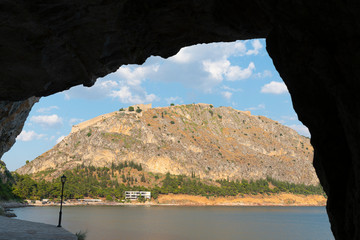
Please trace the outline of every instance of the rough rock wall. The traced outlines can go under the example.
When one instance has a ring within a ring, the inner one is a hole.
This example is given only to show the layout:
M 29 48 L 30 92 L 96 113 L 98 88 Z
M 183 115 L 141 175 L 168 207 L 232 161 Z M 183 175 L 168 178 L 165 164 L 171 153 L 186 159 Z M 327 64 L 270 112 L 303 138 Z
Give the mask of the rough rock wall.
M 10 101 L 0 101 L 0 158 L 6 152 L 10 149 L 15 142 L 16 138 L 21 132 L 25 121 L 32 107 L 39 99 L 38 97 L 30 97 L 28 100 L 14 102 Z
M 300 119 L 309 129 L 311 133 L 311 142 L 315 150 L 314 159 L 314 165 L 322 185 L 328 196 L 327 209 L 333 233 L 337 239 L 360 239 L 360 213 L 359 209 L 360 199 L 360 141 L 360 127 L 359 123 L 360 115 L 359 79 L 360 49 L 360 43 L 358 37 L 360 33 L 359 20 L 359 3 L 347 6 L 335 0 L 318 6 L 319 11 L 314 11 L 314 5 L 294 5 L 283 6 L 283 10 L 290 9 L 301 9 L 302 14 L 286 15 L 280 15 L 274 20 L 275 26 L 267 38 L 267 49 L 276 67 L 287 86 L 291 95 L 294 107 Z
M 226 2 L 214 0 L 185 1 L 137 0 L 112 0 L 108 1 L 94 0 L 90 1 L 78 0 L 47 1 L 43 0 L 35 1 L 16 0 L 0 2 L 0 48 L 1 52 L 0 65 L 2 69 L 0 87 L 0 100 L 23 100 L 31 96 L 46 96 L 69 88 L 76 85 L 92 86 L 97 78 L 117 70 L 120 65 L 133 63 L 142 64 L 149 56 L 154 55 L 168 57 L 177 53 L 182 47 L 198 43 L 221 41 L 231 41 L 259 37 L 265 37 L 270 28 L 269 23 L 255 3 L 251 0 Z
M 34 1 L 15 0 L 0 2 L 0 53 L 0 100 L 24 100 L 32 96 L 42 96 L 51 94 L 79 84 L 91 86 L 97 78 L 117 69 L 122 64 L 141 63 L 151 55 L 169 56 L 176 53 L 181 47 L 198 43 L 266 37 L 270 33 L 268 40 L 268 50 L 277 68 L 288 87 L 296 110 L 300 118 L 309 128 L 312 135 L 312 143 L 315 149 L 315 166 L 320 179 L 329 197 L 327 209 L 336 239 L 360 239 L 360 211 L 359 206 L 360 182 L 359 121 L 360 117 L 359 82 L 358 78 L 360 21 L 360 2 L 355 0 L 283 1 L 268 0 L 226 1 L 206 0 L 192 1 L 128 0 L 89 1 L 79 0 L 73 1 L 63 0 L 51 3 L 44 0 Z M 0 150 L 5 152 L 14 142 L 7 140 L 13 126 L 3 128 L 1 141 L 3 146 Z M 1 120 L 6 121 L 7 115 L 2 113 Z

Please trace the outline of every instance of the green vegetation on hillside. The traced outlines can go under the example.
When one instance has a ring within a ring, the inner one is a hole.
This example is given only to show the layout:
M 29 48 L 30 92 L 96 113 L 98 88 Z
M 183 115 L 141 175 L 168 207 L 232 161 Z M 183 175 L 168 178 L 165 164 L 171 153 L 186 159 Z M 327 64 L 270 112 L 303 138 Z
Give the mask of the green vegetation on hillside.
M 153 180 L 151 187 L 144 187 L 144 183 L 148 183 L 151 181 L 146 178 L 142 166 L 131 161 L 117 164 L 112 164 L 110 168 L 79 165 L 74 169 L 63 172 L 67 177 L 67 181 L 65 185 L 64 194 L 65 198 L 83 198 L 87 197 L 94 198 L 102 197 L 108 199 L 115 199 L 119 200 L 124 198 L 124 192 L 131 190 L 151 191 L 153 198 L 157 198 L 159 194 L 169 194 L 167 193 L 180 194 L 199 195 L 208 197 L 213 196 L 232 196 L 248 194 L 268 194 L 284 192 L 307 195 L 312 194 L 324 194 L 321 186 L 309 186 L 302 184 L 295 184 L 278 181 L 270 178 L 254 181 L 240 180 L 234 181 L 223 180 L 213 181 L 206 181 L 195 178 L 195 174 L 190 177 L 182 175 L 172 175 L 168 172 L 165 176 L 157 174 L 147 173 L 147 176 L 151 176 Z M 33 179 L 28 175 L 20 175 L 15 172 L 14 177 L 16 184 L 14 184 L 12 194 L 24 199 L 57 199 L 60 197 L 61 185 L 59 178 L 52 181 L 38 180 Z

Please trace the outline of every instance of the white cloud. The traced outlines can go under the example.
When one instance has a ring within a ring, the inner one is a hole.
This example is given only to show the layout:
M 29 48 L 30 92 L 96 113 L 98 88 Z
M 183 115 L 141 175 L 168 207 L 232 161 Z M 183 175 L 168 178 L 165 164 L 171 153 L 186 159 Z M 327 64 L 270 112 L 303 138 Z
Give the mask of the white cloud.
M 293 116 L 281 116 L 282 119 L 290 121 L 294 121 L 298 120 L 297 116 L 295 115 L 291 115 Z
M 235 88 L 237 89 L 233 88 L 229 87 L 230 86 L 223 85 L 221 88 L 228 91 L 235 92 L 242 92 L 243 90 L 239 88 Z
M 157 101 L 160 99 L 154 94 L 148 94 L 144 91 L 138 91 L 138 93 L 132 89 L 128 86 L 124 86 L 119 90 L 114 91 L 109 95 L 115 98 L 117 98 L 123 103 L 129 103 L 134 104 L 145 103 Z
M 65 97 L 66 101 L 74 98 L 82 98 L 91 100 L 96 99 L 100 99 L 106 97 L 112 90 L 118 86 L 119 86 L 119 83 L 115 81 L 111 80 L 99 79 L 92 87 L 88 87 L 78 86 L 74 87 L 69 90 L 64 92 Z
M 226 73 L 227 80 L 232 81 L 240 80 L 249 78 L 252 74 L 254 69 L 255 69 L 255 64 L 252 62 L 250 62 L 247 68 L 243 69 L 238 66 L 230 66 L 227 72 Z
M 30 118 L 30 121 L 38 124 L 45 128 L 53 127 L 57 127 L 61 126 L 63 122 L 62 119 L 62 118 L 55 114 L 51 115 L 44 115 L 34 116 Z
M 286 87 L 285 83 L 281 82 L 271 81 L 271 82 L 265 85 L 261 88 L 261 93 L 279 94 L 287 93 L 288 91 L 287 87 Z
M 139 86 L 143 80 L 144 81 L 149 75 L 156 73 L 159 69 L 159 65 L 155 64 L 156 65 L 142 66 L 136 67 L 132 69 L 131 67 L 127 66 L 123 66 L 118 69 L 115 74 L 126 81 L 126 84 L 132 86 Z
M 183 101 L 181 97 L 175 96 L 177 97 L 170 97 L 165 99 L 168 104 L 179 102 L 177 103 L 183 103 Z
M 192 54 L 190 52 L 188 47 L 184 47 L 186 48 L 179 49 L 181 50 L 175 55 L 169 58 L 170 61 L 173 61 L 177 63 L 187 63 L 191 61 L 192 59 Z
M 310 137 L 310 133 L 307 127 L 303 125 L 297 124 L 292 124 L 294 125 L 289 125 L 287 126 L 293 129 L 299 133 L 301 135 L 308 137 Z
M 40 139 L 44 137 L 46 135 L 44 134 L 37 134 L 36 132 L 32 131 L 27 131 L 23 130 L 17 137 L 16 140 L 23 141 L 31 141 L 36 139 Z
M 56 141 L 57 144 L 63 140 L 66 136 L 62 135 L 64 136 L 60 136 Z
M 225 92 L 221 92 L 222 96 L 227 99 L 229 100 L 232 96 L 232 93 L 228 91 L 223 91 Z
M 59 109 L 59 107 L 57 106 L 51 106 L 49 107 L 39 108 L 37 111 L 37 112 L 42 113 L 50 112 L 51 111 L 55 109 Z
M 265 109 L 265 104 L 260 104 L 254 107 L 250 107 L 245 109 L 247 111 L 252 111 L 261 110 Z
M 267 70 L 265 70 L 261 73 L 257 73 L 256 76 L 256 77 L 260 78 L 264 78 L 271 77 L 273 76 L 271 71 Z
M 256 55 L 260 52 L 259 51 L 262 47 L 262 46 L 261 42 L 257 39 L 256 39 L 252 41 L 252 45 L 253 49 L 247 51 L 246 54 L 247 55 Z
M 244 65 L 234 65 L 230 63 L 230 58 L 234 57 L 259 54 L 262 48 L 262 43 L 258 40 L 241 41 L 222 43 L 200 44 L 193 46 L 183 48 L 175 55 L 171 57 L 167 61 L 160 57 L 156 56 L 148 58 L 142 66 L 134 65 L 133 64 L 120 67 L 116 72 L 98 80 L 92 88 L 75 87 L 64 93 L 66 99 L 78 98 L 95 99 L 110 97 L 115 98 L 124 103 L 137 103 L 146 102 L 150 100 L 156 101 L 160 98 L 154 93 L 148 92 L 144 83 L 149 81 L 156 82 L 177 82 L 189 88 L 194 88 L 206 93 L 211 93 L 224 81 L 233 81 L 250 78 L 254 73 L 255 69 L 255 64 L 251 62 Z
M 80 118 L 71 118 L 69 121 L 69 123 L 71 126 L 84 121 L 84 119 Z
M 226 60 L 222 59 L 224 60 L 212 61 L 206 60 L 202 62 L 203 66 L 203 71 L 208 72 L 210 77 L 220 82 L 225 78 L 229 81 L 233 81 L 240 80 L 248 78 L 252 75 L 252 73 L 255 68 L 255 64 L 252 62 L 250 62 L 247 68 L 243 69 L 238 66 L 231 66 L 230 60 Z

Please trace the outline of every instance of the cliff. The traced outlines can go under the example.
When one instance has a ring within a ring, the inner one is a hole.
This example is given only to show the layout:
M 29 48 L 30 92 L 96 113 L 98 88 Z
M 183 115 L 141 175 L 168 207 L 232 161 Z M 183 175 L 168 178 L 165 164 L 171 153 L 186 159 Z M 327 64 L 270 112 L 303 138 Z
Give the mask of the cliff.
M 176 106 L 155 108 L 141 106 L 135 106 L 134 110 L 139 109 L 143 111 L 119 111 L 103 115 L 75 126 L 69 135 L 53 148 L 17 170 L 18 174 L 31 174 L 46 170 L 50 174 L 48 178 L 52 178 L 61 175 L 63 171 L 73 168 L 81 164 L 100 167 L 127 161 L 141 163 L 145 171 L 152 172 L 190 175 L 194 174 L 202 179 L 249 179 L 259 179 L 269 177 L 283 181 L 317 185 L 318 181 L 312 165 L 313 151 L 308 138 L 301 136 L 291 129 L 263 116 L 253 116 L 248 112 L 239 111 L 229 107 L 222 107 L 216 108 L 208 104 L 192 104 Z

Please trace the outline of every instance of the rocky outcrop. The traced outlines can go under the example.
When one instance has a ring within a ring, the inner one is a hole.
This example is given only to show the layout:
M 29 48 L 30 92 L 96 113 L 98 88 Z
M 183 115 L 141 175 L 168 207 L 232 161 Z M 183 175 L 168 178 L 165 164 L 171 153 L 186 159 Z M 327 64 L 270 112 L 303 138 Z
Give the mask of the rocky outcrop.
M 11 174 L 6 167 L 6 164 L 2 161 L 0 159 L 0 183 L 6 184 L 7 183 L 14 183 L 14 180 Z
M 222 1 L 211 0 L 203 1 L 162 1 L 158 0 L 144 1 L 139 0 L 79 1 L 59 1 L 55 2 L 14 0 L 2 2 L 0 10 L 0 34 L 1 68 L 0 99 L 16 101 L 24 100 L 32 96 L 42 96 L 66 89 L 77 84 L 92 85 L 97 77 L 102 76 L 117 69 L 121 64 L 136 63 L 140 64 L 151 55 L 159 55 L 165 57 L 175 54 L 181 47 L 197 43 L 267 37 L 268 49 L 276 67 L 287 85 L 292 96 L 294 107 L 299 117 L 308 127 L 312 135 L 312 141 L 315 151 L 314 161 L 317 173 L 329 197 L 327 207 L 334 234 L 337 239 L 360 239 L 360 212 L 358 205 L 360 198 L 359 171 L 360 158 L 358 142 L 359 136 L 360 102 L 357 92 L 359 88 L 358 71 L 359 62 L 360 8 L 358 1 L 341 1 L 337 0 L 323 1 L 266 1 L 262 0 Z M 1 138 L 1 145 L 6 145 L 6 138 Z M 0 150 L 6 151 L 9 147 L 4 147 Z
M 53 148 L 16 171 L 21 174 L 32 174 L 44 171 L 50 173 L 49 179 L 62 175 L 65 170 L 74 168 L 78 165 L 101 167 L 106 167 L 126 161 L 142 165 L 145 171 L 164 174 L 169 173 L 179 175 L 183 174 L 189 176 L 193 174 L 201 178 L 215 180 L 226 179 L 233 180 L 240 179 L 255 180 L 270 177 L 279 180 L 298 184 L 317 185 L 318 180 L 312 165 L 313 151 L 308 138 L 301 136 L 293 130 L 277 122 L 262 116 L 253 116 L 248 112 L 243 112 L 227 107 L 215 108 L 208 104 L 191 104 L 177 106 L 148 109 L 140 112 L 119 111 L 99 116 L 74 126 L 71 134 Z
M 0 101 L 0 158 L 6 152 L 10 149 L 15 142 L 16 138 L 21 132 L 25 121 L 32 107 L 39 99 L 38 97 L 30 97 L 29 99 L 21 101 L 14 102 L 10 101 Z

